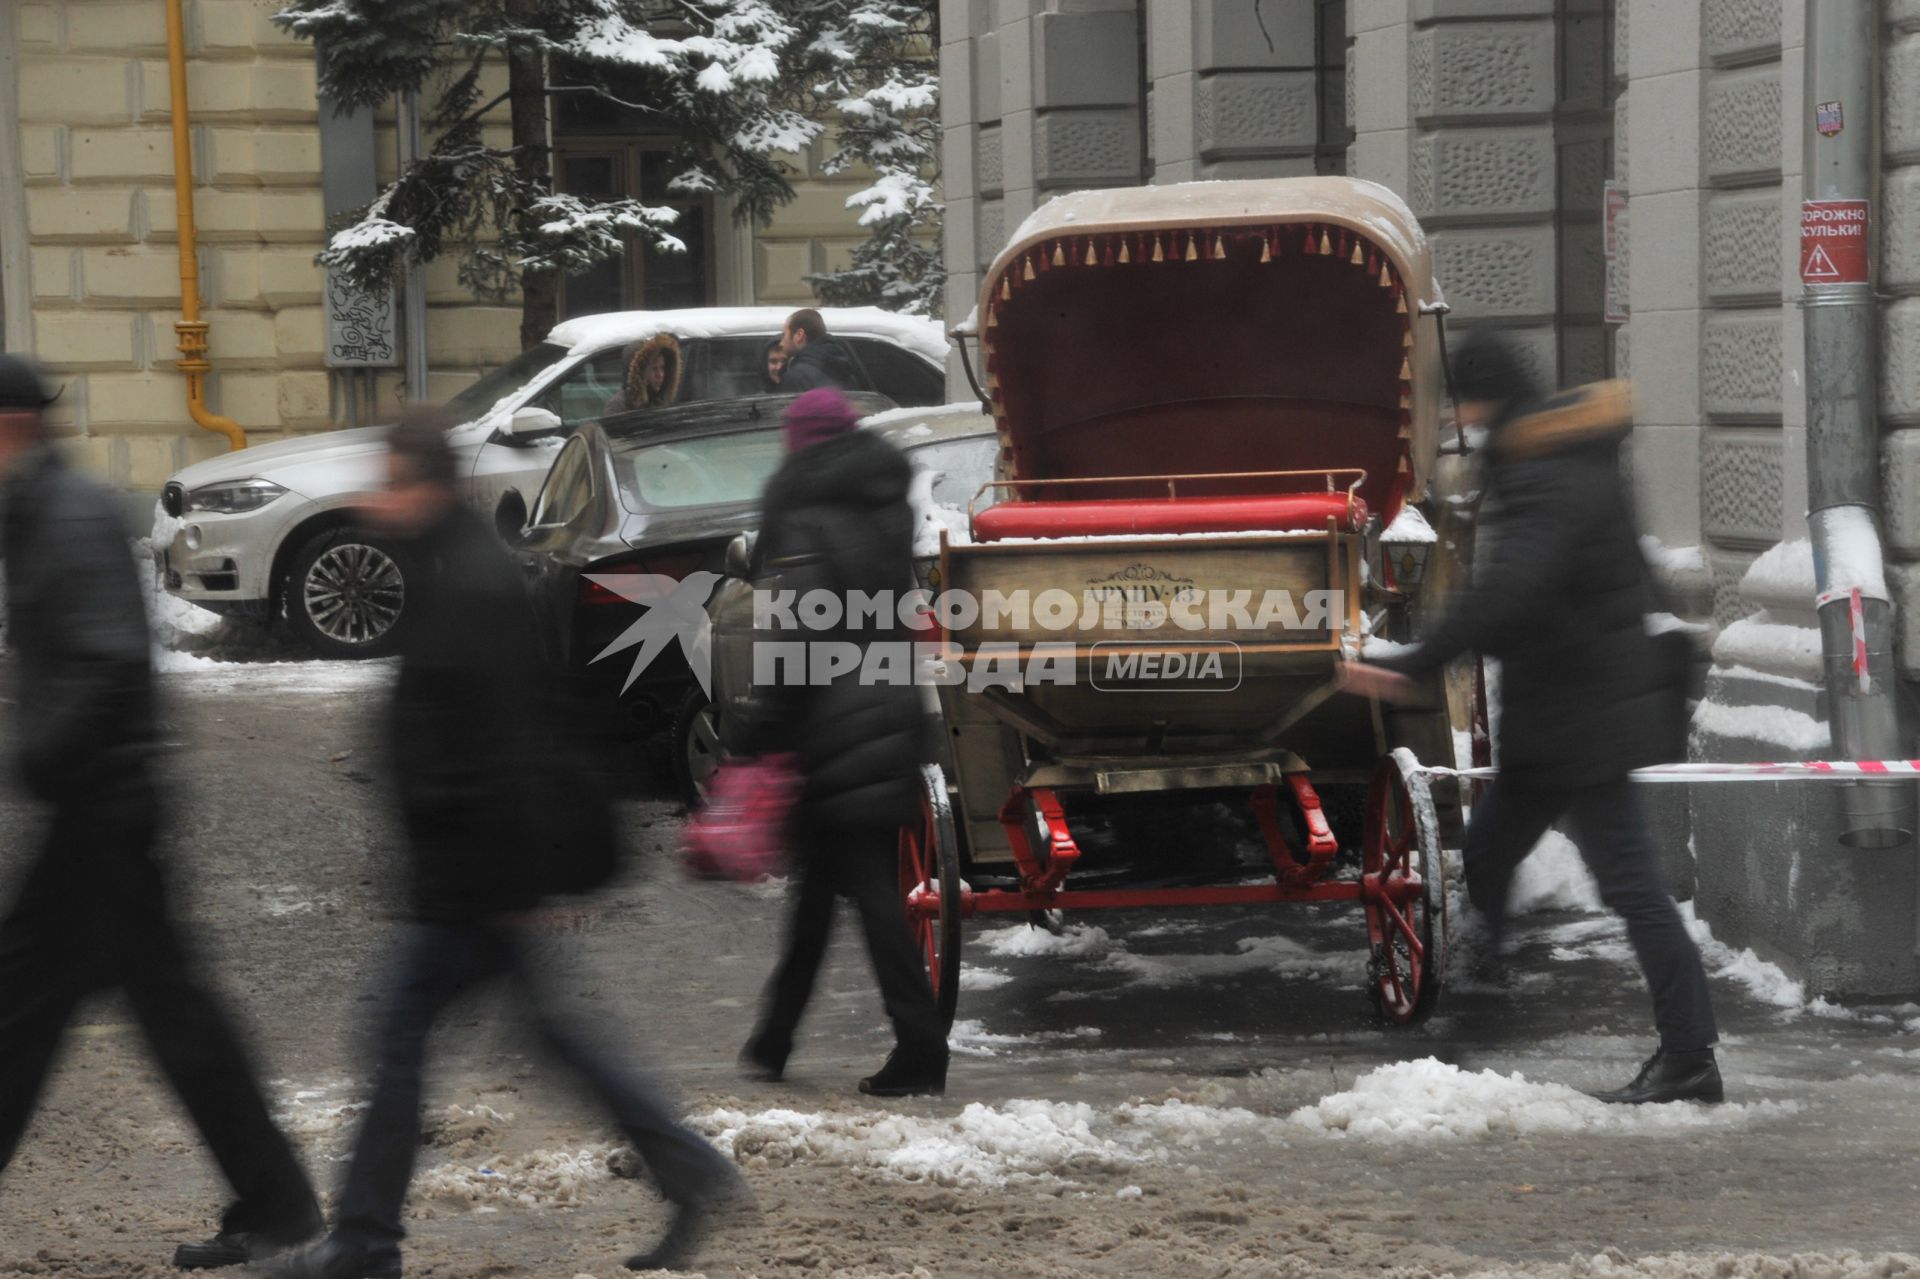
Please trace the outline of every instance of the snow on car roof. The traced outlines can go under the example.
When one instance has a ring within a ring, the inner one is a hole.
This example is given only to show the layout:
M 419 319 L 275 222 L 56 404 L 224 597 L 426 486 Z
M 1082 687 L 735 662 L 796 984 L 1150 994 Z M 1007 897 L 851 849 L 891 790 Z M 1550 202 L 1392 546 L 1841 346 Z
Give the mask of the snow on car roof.
M 550 332 L 548 341 L 565 347 L 573 354 L 614 345 L 643 341 L 665 332 L 682 339 L 777 334 L 795 307 L 752 307 L 711 307 L 677 310 L 616 312 L 579 317 L 561 323 Z M 847 334 L 885 338 L 936 363 L 944 363 L 948 347 L 941 325 L 931 319 L 904 315 L 874 307 L 819 308 L 830 334 Z

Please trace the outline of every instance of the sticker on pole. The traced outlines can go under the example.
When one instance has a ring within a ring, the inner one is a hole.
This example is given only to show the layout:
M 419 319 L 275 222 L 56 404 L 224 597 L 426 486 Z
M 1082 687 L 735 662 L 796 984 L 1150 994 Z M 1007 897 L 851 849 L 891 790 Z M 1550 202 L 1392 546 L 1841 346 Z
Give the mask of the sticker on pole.
M 1869 202 L 1865 200 L 1808 200 L 1802 206 L 1800 273 L 1802 283 L 1810 286 L 1860 284 L 1868 282 L 1869 262 Z

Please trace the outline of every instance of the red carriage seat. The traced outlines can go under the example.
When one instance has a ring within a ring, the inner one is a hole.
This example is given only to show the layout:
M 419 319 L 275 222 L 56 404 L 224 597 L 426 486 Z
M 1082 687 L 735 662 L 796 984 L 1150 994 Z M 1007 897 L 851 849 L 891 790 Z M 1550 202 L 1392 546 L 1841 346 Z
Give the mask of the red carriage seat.
M 1168 498 L 1012 501 L 981 510 L 973 516 L 973 535 L 978 542 L 1014 538 L 1047 538 L 1108 535 L 1288 531 L 1324 531 L 1332 518 L 1345 530 L 1358 530 L 1368 518 L 1365 503 L 1342 491 Z

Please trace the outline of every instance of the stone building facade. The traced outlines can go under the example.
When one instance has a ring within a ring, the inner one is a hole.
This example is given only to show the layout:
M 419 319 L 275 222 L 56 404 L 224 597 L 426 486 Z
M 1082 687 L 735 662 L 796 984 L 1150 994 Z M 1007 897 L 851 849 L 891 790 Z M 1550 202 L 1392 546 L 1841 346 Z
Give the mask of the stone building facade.
M 1563 384 L 1619 374 L 1635 382 L 1638 421 L 1629 452 L 1642 521 L 1675 610 L 1707 626 L 1715 665 L 1694 745 L 1701 759 L 1822 758 L 1828 752 L 1806 518 L 1806 424 L 1799 246 L 1805 0 L 948 0 L 943 9 L 950 318 L 966 314 L 982 267 L 1032 206 L 1067 188 L 1339 171 L 1385 183 L 1403 196 L 1429 229 L 1454 328 L 1494 322 L 1522 334 L 1539 372 Z M 1914 852 L 1847 853 L 1830 840 L 1829 792 L 1661 786 L 1674 881 L 1728 939 L 1783 960 L 1817 990 L 1853 996 L 1918 991 Z M 1875 257 L 1881 304 L 1879 419 L 1884 445 L 1884 531 L 1900 624 L 1899 669 L 1920 678 L 1920 0 L 1862 0 L 1882 21 L 1879 124 L 1882 162 Z
M 228 447 L 222 437 L 196 428 L 187 415 L 173 326 L 181 310 L 164 0 L 10 0 L 0 6 L 0 339 L 8 350 L 33 351 L 67 388 L 54 412 L 88 462 L 122 488 L 152 493 L 174 468 Z M 276 29 L 269 0 L 185 0 L 201 285 L 211 342 L 210 408 L 239 422 L 253 443 L 343 425 L 376 404 L 324 359 L 323 274 L 312 259 L 325 240 L 322 143 L 312 47 Z M 738 230 L 724 208 L 701 210 L 709 238 L 705 277 L 688 294 L 700 303 L 805 303 L 812 297 L 804 275 L 842 264 L 862 234 L 844 201 L 858 179 L 819 176 L 820 155 L 796 157 L 798 198 L 768 228 Z M 480 304 L 457 283 L 451 263 L 427 269 L 429 383 L 404 389 L 398 370 L 376 377 L 377 404 L 389 407 L 401 393 L 440 398 L 519 350 L 517 305 Z M 558 153 L 590 162 L 613 146 L 647 145 L 626 131 L 593 129 L 591 122 L 555 139 Z M 376 169 L 389 177 L 397 166 L 394 115 L 389 109 L 375 120 Z

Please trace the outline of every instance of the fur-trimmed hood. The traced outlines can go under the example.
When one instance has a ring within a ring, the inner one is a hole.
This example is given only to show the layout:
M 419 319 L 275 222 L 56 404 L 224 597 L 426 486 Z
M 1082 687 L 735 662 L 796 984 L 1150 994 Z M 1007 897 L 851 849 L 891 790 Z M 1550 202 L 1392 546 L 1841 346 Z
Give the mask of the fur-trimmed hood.
M 1618 444 L 1631 430 L 1633 420 L 1630 384 L 1621 379 L 1585 385 L 1550 397 L 1495 430 L 1491 446 L 1503 461 L 1534 460 L 1600 441 Z
M 676 337 L 669 333 L 661 333 L 639 346 L 628 362 L 624 380 L 624 392 L 627 408 L 648 408 L 675 403 L 680 385 L 683 364 L 680 345 Z M 666 379 L 659 392 L 652 392 L 647 385 L 647 374 L 655 361 L 664 361 L 666 365 Z

